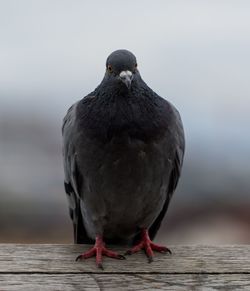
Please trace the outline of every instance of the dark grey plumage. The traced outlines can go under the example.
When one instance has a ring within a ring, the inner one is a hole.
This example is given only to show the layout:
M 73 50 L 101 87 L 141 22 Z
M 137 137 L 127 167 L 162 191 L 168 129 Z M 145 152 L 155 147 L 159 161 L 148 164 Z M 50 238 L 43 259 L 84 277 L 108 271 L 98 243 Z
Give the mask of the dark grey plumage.
M 104 240 L 114 243 L 120 241 L 133 242 L 141 229 L 145 228 L 149 229 L 149 234 L 152 240 L 157 232 L 168 207 L 172 195 L 176 187 L 180 175 L 184 152 L 184 135 L 180 115 L 173 105 L 153 92 L 142 79 L 137 68 L 136 59 L 133 54 L 125 50 L 118 50 L 111 54 L 107 59 L 105 76 L 100 85 L 91 93 L 73 105 L 65 116 L 63 126 L 63 148 L 65 179 L 65 189 L 68 197 L 70 213 L 74 225 L 75 243 L 92 243 L 97 235 L 103 236 Z M 127 73 L 119 74 L 123 72 L 132 72 L 132 74 Z

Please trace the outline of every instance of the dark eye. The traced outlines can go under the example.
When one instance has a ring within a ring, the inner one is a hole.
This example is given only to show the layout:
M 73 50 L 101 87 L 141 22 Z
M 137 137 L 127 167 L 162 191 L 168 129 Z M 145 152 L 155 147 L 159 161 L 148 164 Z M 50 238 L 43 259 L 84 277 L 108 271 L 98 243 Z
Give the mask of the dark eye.
M 135 68 L 137 68 L 137 62 L 135 65 Z
M 109 64 L 107 68 L 110 73 L 112 72 L 112 66 L 110 65 Z

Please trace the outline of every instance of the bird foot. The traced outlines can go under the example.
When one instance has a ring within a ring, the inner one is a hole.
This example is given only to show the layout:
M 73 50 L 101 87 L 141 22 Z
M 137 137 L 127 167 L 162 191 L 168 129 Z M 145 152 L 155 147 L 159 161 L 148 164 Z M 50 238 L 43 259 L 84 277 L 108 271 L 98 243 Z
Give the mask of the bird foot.
M 102 257 L 105 256 L 112 258 L 119 259 L 127 259 L 122 255 L 118 254 L 117 252 L 111 251 L 106 248 L 102 238 L 101 236 L 97 236 L 96 239 L 95 245 L 89 250 L 79 255 L 76 259 L 76 261 L 83 259 L 85 259 L 96 256 L 96 263 L 97 267 L 103 269 L 102 261 Z
M 141 239 L 138 244 L 133 247 L 126 252 L 125 255 L 130 255 L 144 249 L 146 254 L 148 258 L 149 263 L 151 263 L 153 260 L 154 253 L 153 250 L 154 250 L 161 253 L 171 253 L 170 249 L 164 246 L 161 246 L 156 244 L 151 241 L 149 237 L 148 232 L 145 228 L 143 231 L 142 229 L 142 235 Z

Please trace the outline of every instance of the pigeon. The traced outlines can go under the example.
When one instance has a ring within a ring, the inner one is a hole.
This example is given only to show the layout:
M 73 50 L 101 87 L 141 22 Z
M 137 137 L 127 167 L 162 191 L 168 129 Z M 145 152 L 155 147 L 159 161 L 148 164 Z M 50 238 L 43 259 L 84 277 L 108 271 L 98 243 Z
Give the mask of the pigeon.
M 184 132 L 180 114 L 170 102 L 156 94 L 142 79 L 138 69 L 136 57 L 129 50 L 122 49 L 112 52 L 107 58 L 104 78 L 95 90 L 70 107 L 63 121 L 62 131 L 63 137 L 63 154 L 65 178 L 64 184 L 74 231 L 74 243 L 79 244 L 94 244 L 89 250 L 79 255 L 76 260 L 86 259 L 95 256 L 97 267 L 103 268 L 103 256 L 119 259 L 125 259 L 125 255 L 133 254 L 144 249 L 150 263 L 153 259 L 155 251 L 163 253 L 171 251 L 167 247 L 155 244 L 153 240 L 167 211 L 170 200 L 176 188 L 180 175 L 183 162 L 185 143 Z M 108 249 L 106 244 L 119 244 L 127 244 L 130 249 L 123 255 Z

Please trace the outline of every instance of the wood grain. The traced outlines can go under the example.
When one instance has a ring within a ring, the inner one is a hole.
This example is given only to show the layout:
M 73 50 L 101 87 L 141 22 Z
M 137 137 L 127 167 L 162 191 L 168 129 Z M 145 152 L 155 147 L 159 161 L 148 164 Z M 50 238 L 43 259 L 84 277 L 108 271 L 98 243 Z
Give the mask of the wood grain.
M 106 290 L 119 290 L 136 290 L 162 290 L 177 291 L 195 290 L 208 291 L 220 290 L 250 291 L 250 280 L 249 275 L 243 274 L 221 274 L 217 275 L 205 274 L 177 274 L 173 275 L 155 274 L 76 274 L 66 274 L 48 275 L 42 274 L 18 275 L 0 275 L 0 291 L 12 291 L 16 290 L 23 291 L 39 290 L 48 291 L 62 291 L 84 290 L 88 291 L 99 290 L 101 291 Z
M 143 252 L 138 253 L 131 256 L 127 256 L 127 260 L 116 260 L 104 257 L 104 262 L 105 272 L 124 273 L 151 273 L 153 272 L 166 274 L 181 273 L 250 273 L 250 245 L 218 246 L 202 246 L 190 245 L 188 246 L 170 246 L 173 253 L 172 255 L 156 253 L 154 262 L 149 265 Z M 96 269 L 94 257 L 80 262 L 75 262 L 76 256 L 89 248 L 89 246 L 77 245 L 26 245 L 2 244 L 0 247 L 0 272 L 28 272 L 51 273 L 66 273 L 70 272 L 77 273 L 91 272 L 98 273 L 104 271 Z M 124 253 L 127 248 L 110 247 L 114 250 Z
M 50 245 L 0 244 L 0 291 L 19 290 L 54 290 L 159 290 L 239 290 L 250 290 L 250 245 L 206 246 L 202 245 L 170 246 L 173 255 L 156 254 L 154 262 L 149 264 L 143 252 L 131 256 L 127 256 L 127 260 L 116 260 L 104 257 L 104 271 L 97 269 L 93 258 L 79 262 L 75 262 L 76 256 L 90 247 L 85 245 Z M 124 253 L 127 248 L 110 246 L 111 249 Z

